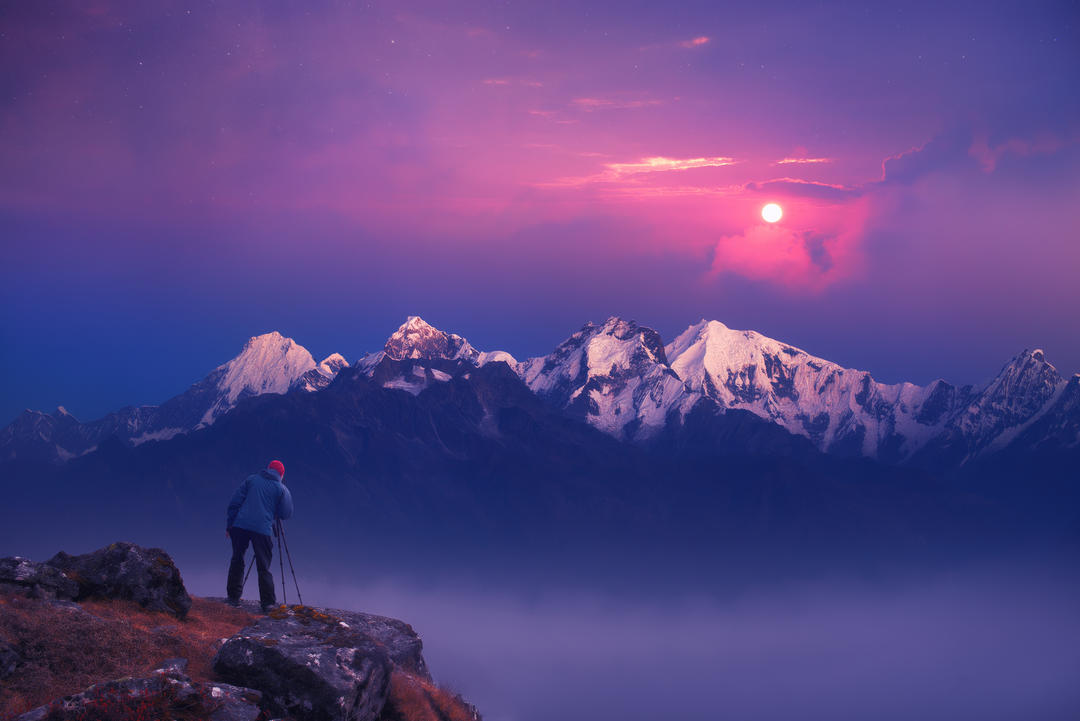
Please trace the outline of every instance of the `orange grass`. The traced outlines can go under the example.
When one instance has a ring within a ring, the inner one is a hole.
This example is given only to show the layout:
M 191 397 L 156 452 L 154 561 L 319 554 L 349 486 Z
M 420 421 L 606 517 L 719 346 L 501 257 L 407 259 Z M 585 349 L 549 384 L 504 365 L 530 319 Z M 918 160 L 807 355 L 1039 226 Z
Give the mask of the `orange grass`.
M 184 622 L 166 613 L 147 610 L 128 600 L 90 600 L 80 603 L 81 610 L 55 606 L 15 595 L 0 594 L 0 638 L 14 646 L 21 654 L 24 662 L 0 686 L 0 720 L 8 719 L 66 695 L 78 693 L 92 685 L 125 677 L 145 675 L 167 658 L 180 657 L 189 659 L 187 674 L 197 682 L 214 682 L 211 661 L 221 642 L 256 620 L 253 615 L 218 602 L 193 597 L 193 605 Z M 473 709 L 456 694 L 429 681 L 397 669 L 392 673 L 389 697 L 379 721 L 476 721 Z M 140 708 L 116 710 L 115 718 L 139 718 L 155 710 Z
M 250 614 L 220 603 L 196 598 L 186 620 L 181 621 L 169 614 L 145 610 L 133 602 L 117 600 L 86 601 L 80 604 L 83 612 L 9 594 L 0 594 L 0 637 L 15 647 L 24 660 L 12 675 L 0 685 L 0 720 L 47 703 L 59 697 L 80 692 L 91 685 L 124 677 L 145 675 L 167 658 L 183 657 L 189 660 L 188 673 L 195 681 L 212 681 L 211 661 L 221 639 L 229 637 L 254 620 Z
M 477 717 L 471 707 L 462 700 L 460 696 L 427 680 L 413 676 L 396 668 L 392 675 L 389 695 L 386 706 L 380 716 L 380 721 L 474 721 Z

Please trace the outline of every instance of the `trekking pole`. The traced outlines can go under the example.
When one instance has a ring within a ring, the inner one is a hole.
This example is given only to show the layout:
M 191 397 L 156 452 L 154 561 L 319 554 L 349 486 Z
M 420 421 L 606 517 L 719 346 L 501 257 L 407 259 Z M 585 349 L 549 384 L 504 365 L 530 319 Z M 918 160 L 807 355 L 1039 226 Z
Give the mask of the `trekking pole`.
M 290 564 L 290 568 L 293 578 L 300 604 L 303 605 L 302 596 L 299 587 L 295 572 L 295 568 L 293 563 L 291 557 L 284 532 L 283 525 L 280 520 L 278 521 L 280 538 L 284 544 L 285 552 L 288 558 Z
M 242 589 L 243 591 L 243 587 L 246 587 L 246 583 L 249 577 L 255 562 L 254 551 L 246 573 L 244 579 Z
M 277 521 L 279 531 L 278 535 L 279 557 L 279 564 L 283 589 L 283 597 L 282 599 L 283 605 L 287 605 L 287 598 L 286 589 L 283 566 L 282 549 L 282 544 L 280 532 L 280 521 Z

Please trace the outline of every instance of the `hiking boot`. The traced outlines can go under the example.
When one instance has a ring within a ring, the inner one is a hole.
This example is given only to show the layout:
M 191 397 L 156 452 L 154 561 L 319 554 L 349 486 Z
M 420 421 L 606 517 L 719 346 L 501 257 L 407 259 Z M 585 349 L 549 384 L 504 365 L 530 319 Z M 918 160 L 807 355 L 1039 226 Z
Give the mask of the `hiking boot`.
M 241 603 L 239 599 L 227 599 L 226 602 L 229 605 L 235 608 L 241 608 Z

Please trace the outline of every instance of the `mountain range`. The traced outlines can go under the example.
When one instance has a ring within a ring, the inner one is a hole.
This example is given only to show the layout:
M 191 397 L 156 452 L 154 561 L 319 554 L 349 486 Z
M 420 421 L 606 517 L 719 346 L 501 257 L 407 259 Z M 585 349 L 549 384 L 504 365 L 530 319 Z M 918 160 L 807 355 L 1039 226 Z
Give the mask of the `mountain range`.
M 504 351 L 479 352 L 463 337 L 437 329 L 413 315 L 389 337 L 382 350 L 360 358 L 352 366 L 337 352 L 318 363 L 304 347 L 274 331 L 250 338 L 239 354 L 178 395 L 157 406 L 126 407 L 93 421 L 82 423 L 61 407 L 52 413 L 27 410 L 0 432 L 0 461 L 29 460 L 60 464 L 95 451 L 106 439 L 132 447 L 187 434 L 211 426 L 247 398 L 269 394 L 318 393 L 326 390 L 345 369 L 384 388 L 417 395 L 465 370 L 503 363 L 541 400 L 567 417 L 583 421 L 619 441 L 647 445 L 683 432 L 689 420 L 745 411 L 785 432 L 769 434 L 777 449 L 809 446 L 833 456 L 870 458 L 887 464 L 937 470 L 952 469 L 999 454 L 1074 453 L 1080 445 L 1080 373 L 1066 380 L 1039 350 L 1019 352 L 985 387 L 957 386 L 940 379 L 927 385 L 878 383 L 867 371 L 849 369 L 753 331 L 734 330 L 717 321 L 701 320 L 666 345 L 657 331 L 614 316 L 602 324 L 587 323 L 547 355 L 520 361 Z
M 1080 537 L 1075 470 L 1080 461 L 1078 377 L 1065 381 L 1038 351 L 1019 353 L 985 388 L 878 383 L 866 372 L 847 369 L 756 333 L 702 320 L 667 344 L 656 331 L 619 318 L 584 326 L 544 356 L 519 361 L 507 352 L 477 350 L 466 340 L 411 316 L 379 350 L 348 363 L 337 353 L 319 363 L 297 343 L 274 332 L 251 338 L 237 356 L 161 406 L 124 409 L 84 424 L 60 409 L 51 414 L 26 412 L 0 433 L 0 490 L 13 511 L 0 526 L 0 544 L 30 555 L 65 542 L 124 537 L 168 545 L 191 563 L 217 564 L 225 504 L 239 481 L 270 458 L 283 458 L 299 511 L 289 526 L 296 552 L 349 572 L 356 568 L 433 573 L 485 563 L 513 575 L 541 567 L 552 573 L 636 577 L 642 565 L 711 583 L 730 576 L 700 570 L 726 564 L 732 573 L 804 572 L 806 564 L 872 563 L 986 553 L 1005 544 L 1044 543 L 1071 549 Z

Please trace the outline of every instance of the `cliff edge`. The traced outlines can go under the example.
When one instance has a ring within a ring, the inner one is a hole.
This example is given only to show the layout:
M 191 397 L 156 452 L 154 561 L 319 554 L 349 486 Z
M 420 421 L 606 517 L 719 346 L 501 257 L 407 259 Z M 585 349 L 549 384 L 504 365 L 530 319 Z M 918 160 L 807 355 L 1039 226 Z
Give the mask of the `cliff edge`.
M 153 719 L 184 721 L 267 721 L 275 719 L 307 721 L 480 721 L 480 714 L 460 696 L 434 683 L 422 654 L 422 639 L 406 622 L 359 612 L 296 605 L 278 607 L 263 616 L 252 603 L 234 609 L 221 599 L 190 597 L 170 556 L 161 549 L 146 549 L 129 543 L 116 543 L 80 557 L 61 553 L 43 564 L 17 557 L 0 560 L 0 721 L 137 721 Z

